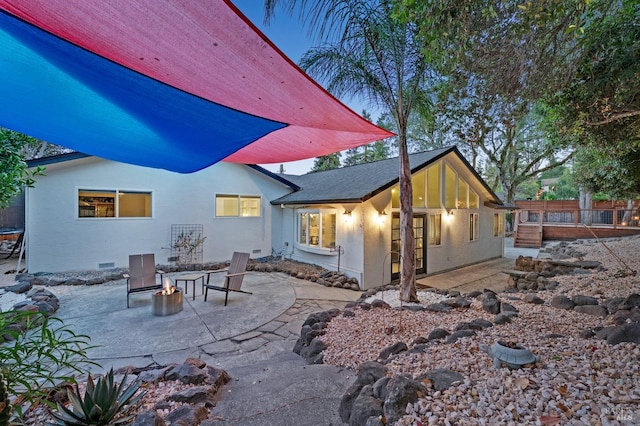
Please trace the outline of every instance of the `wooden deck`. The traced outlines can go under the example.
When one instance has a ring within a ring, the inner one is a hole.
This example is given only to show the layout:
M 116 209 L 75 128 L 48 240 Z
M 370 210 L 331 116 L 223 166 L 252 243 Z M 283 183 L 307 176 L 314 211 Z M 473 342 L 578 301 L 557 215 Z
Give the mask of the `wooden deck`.
M 546 201 L 515 202 L 521 208 L 516 211 L 514 222 L 514 247 L 523 247 L 540 248 L 544 240 L 571 240 L 585 238 L 606 238 L 627 236 L 640 234 L 640 206 L 629 209 L 619 203 L 608 202 L 612 205 L 585 210 L 577 209 L 577 201 L 550 202 Z

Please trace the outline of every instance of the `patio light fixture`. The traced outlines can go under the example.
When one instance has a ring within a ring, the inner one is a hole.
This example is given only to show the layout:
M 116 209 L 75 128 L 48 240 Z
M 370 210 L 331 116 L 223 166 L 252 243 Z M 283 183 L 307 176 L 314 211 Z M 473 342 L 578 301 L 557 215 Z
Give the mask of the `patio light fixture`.
M 384 210 L 379 212 L 378 213 L 378 221 L 380 225 L 383 225 L 386 221 L 387 214 Z
M 349 223 L 351 223 L 352 219 L 352 212 L 347 210 L 345 210 L 343 214 L 344 222 L 348 224 Z

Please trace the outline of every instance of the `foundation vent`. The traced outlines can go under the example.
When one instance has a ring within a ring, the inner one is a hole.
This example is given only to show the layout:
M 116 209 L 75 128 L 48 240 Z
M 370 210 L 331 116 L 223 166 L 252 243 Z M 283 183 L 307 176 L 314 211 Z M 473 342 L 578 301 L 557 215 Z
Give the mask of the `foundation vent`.
M 110 269 L 115 268 L 115 262 L 101 262 L 103 263 L 98 263 L 98 265 L 97 265 L 99 270 L 106 269 Z
M 253 252 L 251 253 L 256 254 L 261 253 L 262 250 L 260 249 L 255 249 L 251 251 Z

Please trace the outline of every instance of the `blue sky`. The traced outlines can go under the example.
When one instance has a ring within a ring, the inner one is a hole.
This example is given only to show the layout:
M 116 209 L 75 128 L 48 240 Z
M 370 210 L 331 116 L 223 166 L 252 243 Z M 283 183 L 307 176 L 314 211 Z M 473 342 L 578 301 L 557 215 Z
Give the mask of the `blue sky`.
M 299 23 L 297 14 L 290 16 L 282 10 L 276 10 L 276 14 L 268 27 L 264 23 L 264 0 L 232 0 L 233 4 L 246 16 L 281 50 L 292 60 L 297 64 L 305 52 L 313 45 L 311 38 L 307 35 L 307 30 Z M 314 159 L 309 159 L 284 164 L 285 172 L 289 174 L 303 174 L 309 171 L 313 165 Z M 359 114 L 365 109 L 371 112 L 372 108 L 368 108 L 356 99 L 340 99 L 343 103 Z M 278 171 L 280 164 L 263 164 L 262 166 L 271 171 Z

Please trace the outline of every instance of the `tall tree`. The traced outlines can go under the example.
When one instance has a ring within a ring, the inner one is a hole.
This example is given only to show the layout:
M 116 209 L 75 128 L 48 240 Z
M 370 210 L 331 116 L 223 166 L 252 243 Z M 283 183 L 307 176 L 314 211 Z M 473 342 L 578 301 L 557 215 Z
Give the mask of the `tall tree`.
M 282 4 L 291 11 L 300 6 L 300 16 L 325 44 L 311 49 L 302 57 L 301 66 L 314 77 L 325 84 L 327 89 L 337 97 L 345 95 L 358 96 L 374 103 L 392 117 L 397 130 L 399 145 L 399 164 L 401 251 L 401 270 L 400 275 L 401 297 L 402 301 L 417 301 L 415 282 L 415 243 L 413 225 L 411 169 L 409 165 L 407 136 L 408 122 L 412 111 L 428 108 L 428 98 L 425 94 L 425 84 L 430 75 L 427 61 L 415 25 L 398 20 L 393 12 L 393 2 L 389 0 L 327 0 L 320 2 L 308 2 L 304 0 L 265 0 L 267 16 L 271 16 L 277 4 Z
M 335 153 L 322 156 L 318 157 L 314 160 L 314 164 L 310 172 L 315 172 L 336 169 L 340 167 L 340 153 Z

